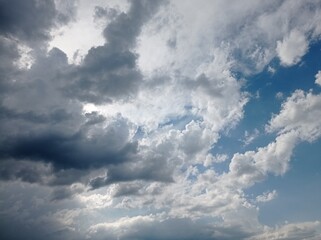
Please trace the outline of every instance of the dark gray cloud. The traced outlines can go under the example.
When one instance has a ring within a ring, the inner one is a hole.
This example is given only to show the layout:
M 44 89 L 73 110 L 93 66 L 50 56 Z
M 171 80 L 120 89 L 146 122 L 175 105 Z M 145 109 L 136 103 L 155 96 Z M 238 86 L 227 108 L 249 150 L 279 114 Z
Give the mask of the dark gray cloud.
M 8 136 L 1 141 L 0 154 L 1 158 L 30 159 L 52 163 L 56 169 L 67 169 L 71 168 L 78 169 L 96 168 L 112 164 L 118 164 L 129 160 L 132 155 L 136 153 L 136 143 L 127 142 L 128 134 L 126 127 L 126 122 L 120 120 L 113 125 L 112 124 L 103 130 L 104 134 L 97 135 L 92 139 L 87 136 L 89 129 L 85 127 L 73 134 L 65 134 L 61 132 L 55 132 L 47 129 L 36 132 L 36 130 L 30 131 L 20 135 Z
M 174 181 L 172 177 L 173 173 L 173 169 L 169 163 L 170 159 L 166 159 L 166 156 L 158 157 L 151 156 L 149 157 L 136 156 L 131 162 L 127 162 L 123 164 L 115 165 L 111 165 L 108 169 L 106 176 L 101 176 L 91 179 L 89 185 L 92 189 L 96 189 L 113 183 L 122 182 L 128 182 L 136 180 L 153 181 L 165 182 L 170 183 Z
M 29 158 L 44 161 L 52 162 L 56 168 L 78 168 L 82 169 L 92 167 L 99 167 L 110 164 L 116 164 L 125 161 L 130 153 L 135 152 L 135 144 L 129 144 L 125 146 L 117 151 L 110 149 L 104 144 L 97 144 L 96 141 L 86 140 L 84 138 L 80 133 L 70 136 L 65 136 L 53 133 L 53 134 L 48 133 L 39 136 L 33 135 L 13 139 L 9 139 L 1 143 L 9 147 L 1 147 L 2 157 L 12 157 L 18 159 L 24 159 Z
M 73 186 L 61 186 L 55 187 L 51 193 L 50 200 L 53 201 L 58 201 L 68 199 L 70 199 L 73 195 L 81 193 L 84 191 L 84 187 L 83 189 L 79 184 L 79 186 L 75 186 L 75 185 Z
M 111 123 L 107 123 L 105 118 L 96 113 L 82 114 L 81 102 L 77 101 L 70 101 L 76 96 L 79 101 L 99 102 L 105 102 L 119 98 L 125 99 L 137 90 L 142 77 L 136 66 L 137 55 L 126 48 L 119 49 L 118 42 L 112 41 L 105 45 L 91 49 L 80 67 L 75 67 L 68 65 L 66 55 L 58 49 L 54 48 L 47 54 L 38 51 L 35 62 L 30 70 L 18 70 L 14 63 L 19 56 L 15 42 L 6 39 L 12 37 L 28 42 L 46 41 L 50 38 L 49 31 L 58 24 L 67 21 L 57 10 L 53 1 L 38 2 L 30 0 L 24 1 L 13 0 L 15 2 L 1 1 L 1 21 L 0 32 L 3 36 L 1 48 L 5 58 L 1 67 L 6 71 L 6 80 L 4 86 L 6 90 L 2 96 L 0 116 L 2 136 L 0 138 L 1 145 L 0 154 L 2 161 L 9 159 L 24 160 L 50 163 L 53 167 L 55 174 L 61 175 L 61 169 L 77 171 L 70 178 L 62 177 L 60 182 L 56 177 L 50 184 L 62 184 L 71 182 L 79 179 L 79 171 L 123 163 L 130 160 L 136 154 L 137 143 L 128 141 L 129 132 L 126 121 L 120 118 Z M 133 43 L 142 26 L 155 9 L 158 4 L 140 1 L 133 1 L 128 14 L 123 13 L 115 18 L 112 24 L 113 31 L 108 31 L 116 36 L 120 32 L 124 33 L 120 36 Z M 4 175 L 9 179 L 18 179 L 30 182 L 40 181 L 41 176 L 33 171 L 34 179 L 27 175 L 29 167 L 20 164 L 18 168 L 6 168 L 9 172 Z M 135 28 L 128 39 L 124 34 L 127 30 L 123 28 L 125 14 L 127 23 L 132 25 L 131 29 Z M 15 73 L 15 82 L 11 80 Z
M 122 183 L 117 185 L 113 193 L 113 197 L 120 197 L 132 195 L 138 195 L 142 194 L 138 191 L 142 189 L 143 185 L 141 182 L 134 182 L 132 183 Z
M 1 33 L 4 37 L 2 48 L 7 60 L 2 63 L 6 73 L 6 90 L 1 97 L 0 118 L 2 136 L 0 138 L 0 153 L 1 161 L 12 161 L 12 167 L 8 168 L 3 165 L 7 172 L 3 175 L 3 179 L 11 180 L 18 179 L 29 182 L 35 182 L 52 185 L 65 185 L 78 181 L 92 169 L 108 167 L 108 180 L 104 180 L 104 185 L 111 182 L 124 181 L 129 181 L 137 179 L 164 181 L 171 180 L 169 172 L 163 177 L 163 172 L 154 170 L 163 166 L 161 161 L 152 161 L 152 166 L 144 163 L 145 167 L 138 167 L 137 144 L 129 139 L 129 127 L 126 119 L 119 117 L 111 122 L 104 117 L 95 112 L 82 114 L 82 102 L 92 102 L 99 103 L 115 101 L 125 101 L 138 91 L 142 79 L 142 75 L 136 65 L 137 55 L 131 50 L 142 27 L 157 9 L 162 1 L 132 1 L 128 12 L 115 15 L 113 20 L 106 28 L 104 32 L 107 41 L 105 45 L 90 49 L 80 66 L 69 65 L 66 54 L 57 48 L 52 49 L 49 53 L 38 51 L 31 69 L 20 70 L 14 65 L 14 61 L 20 57 L 14 41 L 8 41 L 7 37 L 12 36 L 27 42 L 47 41 L 50 37 L 49 33 L 50 29 L 62 22 L 61 17 L 56 9 L 53 1 L 47 1 L 39 4 L 35 1 L 21 1 L 15 0 L 16 6 L 6 1 L 1 1 L 2 20 Z M 40 172 L 29 171 L 32 164 L 20 164 L 25 161 L 48 164 L 53 168 L 48 172 L 52 178 L 45 181 Z M 14 46 L 13 50 L 7 50 L 10 45 Z M 127 166 L 126 162 L 131 162 L 132 166 Z M 61 191 L 54 198 L 59 198 Z M 35 18 L 29 19 L 33 13 Z M 99 179 L 93 185 L 97 186 Z M 21 11 L 21 15 L 14 17 Z
M 41 57 L 26 75 L 28 79 L 15 94 L 20 99 L 27 95 L 23 103 L 9 97 L 7 101 L 18 110 L 2 106 L 1 117 L 6 120 L 10 119 L 23 124 L 24 130 L 17 135 L 11 136 L 10 134 L 2 141 L 6 147 L 1 147 L 1 154 L 2 158 L 30 159 L 51 163 L 57 171 L 61 169 L 78 169 L 97 168 L 110 165 L 109 175 L 108 182 L 127 181 L 137 179 L 152 179 L 165 180 L 161 173 L 151 171 L 153 166 L 141 169 L 129 170 L 126 166 L 116 167 L 116 165 L 132 160 L 137 151 L 135 142 L 127 142 L 128 132 L 128 127 L 121 119 L 116 121 L 120 128 L 108 127 L 102 130 L 103 134 L 95 134 L 89 138 L 96 124 L 103 124 L 106 119 L 96 113 L 87 114 L 83 117 L 77 104 L 66 104 L 70 98 L 75 98 L 81 101 L 99 103 L 117 100 L 125 101 L 138 90 L 142 76 L 136 65 L 137 55 L 130 50 L 143 25 L 156 10 L 161 1 L 150 2 L 146 1 L 132 1 L 129 13 L 120 13 L 106 28 L 104 33 L 108 43 L 103 46 L 91 48 L 80 67 L 68 67 L 66 55 L 58 49 L 53 49 L 47 57 Z M 33 103 L 37 99 L 41 99 L 38 92 L 47 92 L 46 99 L 40 103 Z M 25 89 L 39 89 L 36 93 L 31 92 Z M 34 105 L 33 109 L 28 109 L 29 105 Z M 50 112 L 46 109 L 54 107 Z M 39 129 L 39 123 L 44 126 Z M 26 109 L 23 108 L 26 102 Z M 29 125 L 24 124 L 29 121 Z
M 33 0 L 0 0 L 0 34 L 9 37 L 15 37 L 24 41 L 26 41 L 33 45 L 35 41 L 39 41 L 48 40 L 50 37 L 50 32 L 51 28 L 56 26 L 59 24 L 65 23 L 70 20 L 70 16 L 57 11 L 54 0 L 45 0 L 41 1 Z M 70 14 L 73 12 L 69 12 Z
M 130 160 L 136 153 L 137 144 L 128 140 L 128 128 L 126 120 L 120 117 L 110 122 L 106 122 L 106 118 L 94 112 L 83 114 L 80 102 L 71 101 L 63 95 L 61 89 L 64 85 L 64 81 L 59 77 L 67 66 L 66 57 L 59 49 L 53 49 L 49 54 L 38 59 L 30 70 L 20 73 L 14 85 L 8 83 L 8 91 L 3 93 L 0 111 L 0 127 L 2 134 L 0 138 L 1 145 L 0 150 L 1 163 L 4 169 L 2 179 L 9 180 L 19 179 L 23 181 L 43 183 L 52 185 L 69 184 L 79 180 L 86 170 L 125 162 Z M 27 160 L 39 162 L 45 162 L 53 166 L 53 180 L 44 182 L 40 172 L 35 172 L 33 168 L 23 164 L 23 160 Z M 2 162 L 11 158 L 12 163 L 15 167 L 10 167 Z M 73 168 L 75 172 L 70 172 Z
M 30 53 L 33 57 L 37 57 L 43 53 L 44 48 L 51 37 L 50 33 L 52 29 L 68 22 L 72 19 L 75 13 L 75 7 L 74 2 L 67 7 L 65 7 L 65 11 L 58 10 L 54 0 L 46 0 L 42 1 L 32 0 L 0 0 L 0 83 L 0 90 L 1 96 L 0 100 L 3 98 L 3 94 L 15 94 L 14 91 L 17 87 L 15 82 L 19 77 L 23 71 L 17 67 L 17 61 L 22 56 L 18 48 L 22 45 L 31 47 Z M 54 64 L 52 67 L 56 69 Z
M 2 36 L 0 36 L 0 102 L 3 97 L 3 94 L 6 94 L 10 92 L 12 83 L 11 84 L 10 79 L 15 77 L 15 76 L 19 71 L 16 67 L 14 63 L 19 57 L 20 55 L 17 48 L 17 44 L 9 39 L 6 38 Z
M 108 24 L 104 31 L 104 35 L 107 41 L 106 45 L 91 48 L 85 57 L 81 66 L 70 73 L 70 78 L 74 80 L 65 90 L 65 94 L 70 97 L 74 97 L 82 101 L 96 103 L 100 104 L 104 102 L 109 103 L 116 100 L 126 101 L 135 95 L 142 83 L 143 77 L 136 64 L 138 56 L 132 50 L 136 43 L 136 39 L 144 25 L 156 11 L 163 1 L 153 1 L 133 0 L 127 13 L 123 12 L 113 17 L 113 21 Z M 96 15 L 100 16 L 108 13 L 107 9 L 96 8 Z M 116 12 L 112 12 L 112 15 L 116 15 Z
M 44 183 L 46 182 L 45 178 L 49 175 L 50 175 L 52 170 L 51 169 L 49 165 L 41 164 L 36 163 L 31 161 L 21 161 L 7 160 L 3 160 L 0 165 L 0 179 L 8 181 L 9 180 L 20 180 L 25 182 L 34 183 Z
M 83 178 L 86 178 L 88 174 L 88 169 L 76 169 L 72 168 L 74 169 L 53 169 L 52 176 L 52 177 L 47 183 L 48 185 L 53 186 L 65 186 L 70 185 L 77 182 L 82 182 L 84 181 Z
M 99 6 L 95 6 L 94 18 L 95 20 L 106 19 L 114 19 L 119 13 L 116 9 L 112 8 L 106 8 Z
M 104 31 L 104 35 L 108 43 L 119 51 L 127 50 L 133 47 L 136 42 L 136 38 L 139 34 L 143 25 L 144 25 L 155 12 L 158 8 L 162 0 L 149 1 L 143 0 L 132 0 L 130 9 L 129 9 L 128 13 L 122 13 L 118 15 L 116 19 L 107 26 Z
M 17 119 L 34 123 L 55 123 L 70 119 L 73 116 L 69 113 L 65 111 L 67 110 L 63 109 L 56 109 L 49 113 L 45 114 L 43 113 L 39 114 L 35 112 L 30 111 L 22 112 L 17 112 L 11 109 L 5 108 L 7 107 L 2 106 L 1 108 L 0 106 L 0 119 L 10 119 L 12 120 Z
M 71 137 L 81 131 L 80 128 L 86 118 L 81 115 L 81 105 L 78 103 L 71 103 L 67 98 L 63 98 L 59 90 L 63 83 L 56 77 L 68 67 L 66 55 L 58 49 L 53 49 L 46 55 L 39 55 L 31 69 L 17 71 L 13 82 L 13 77 L 8 78 L 7 89 L 1 96 L 0 111 L 0 129 L 2 133 L 0 137 L 1 147 L 0 154 L 2 159 L 13 159 L 42 161 L 50 163 L 55 161 L 54 157 L 63 157 L 62 153 L 54 153 L 59 150 L 66 149 L 66 141 L 69 141 L 67 149 L 77 149 L 72 146 L 76 137 Z M 21 178 L 16 172 L 12 175 L 23 180 L 27 178 Z M 57 167 L 62 165 L 53 164 Z M 61 158 L 58 162 L 63 161 Z
M 70 198 L 73 194 L 73 192 L 68 188 L 56 188 L 52 193 L 50 198 L 51 198 L 52 201 L 57 201 Z
M 114 47 L 110 45 L 105 45 L 90 49 L 81 66 L 74 69 L 69 76 L 73 81 L 66 86 L 63 90 L 66 97 L 75 98 L 81 101 L 101 104 L 102 103 L 109 103 L 113 101 L 126 101 L 136 94 L 142 81 L 142 75 L 136 65 L 137 55 L 128 50 L 121 52 L 115 51 Z
M 7 181 L 15 181 L 17 180 L 29 183 L 35 183 L 43 185 L 52 186 L 68 186 L 74 183 L 87 181 L 88 169 L 69 169 L 63 168 L 59 169 L 57 168 L 55 169 L 50 162 L 39 161 L 35 161 L 35 159 L 29 160 L 23 160 L 15 159 L 9 158 L 11 159 L 1 159 L 0 164 L 0 180 Z

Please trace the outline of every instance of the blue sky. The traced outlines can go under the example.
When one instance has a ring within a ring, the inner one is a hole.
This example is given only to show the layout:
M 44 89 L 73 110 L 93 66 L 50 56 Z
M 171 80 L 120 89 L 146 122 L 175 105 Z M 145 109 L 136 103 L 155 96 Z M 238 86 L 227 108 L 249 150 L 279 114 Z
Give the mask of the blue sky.
M 75 0 L 67 1 L 3 0 L 0 4 L 0 239 L 38 239 L 179 240 L 202 239 L 247 240 L 278 239 L 289 240 L 302 239 L 317 240 L 321 238 L 321 160 L 321 39 L 321 2 L 317 0 L 254 1 L 186 0 L 164 1 L 124 0 Z

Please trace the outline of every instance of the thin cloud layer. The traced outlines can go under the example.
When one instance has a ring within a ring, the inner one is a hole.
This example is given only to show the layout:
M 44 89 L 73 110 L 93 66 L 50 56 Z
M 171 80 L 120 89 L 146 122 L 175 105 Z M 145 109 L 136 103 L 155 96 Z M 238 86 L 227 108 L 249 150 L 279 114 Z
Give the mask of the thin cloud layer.
M 291 168 L 297 147 L 303 142 L 318 143 L 321 133 L 320 65 L 309 66 L 309 56 L 318 46 L 321 33 L 321 3 L 317 1 L 200 1 L 152 1 L 138 0 L 103 3 L 97 0 L 90 3 L 73 1 L 68 4 L 63 1 L 3 0 L 0 5 L 0 191 L 1 239 L 187 239 L 317 239 L 321 237 L 320 219 L 293 218 L 285 223 L 278 221 L 268 224 L 261 215 L 264 207 L 284 196 L 284 190 L 269 185 L 269 180 L 282 176 L 286 178 Z M 101 30 L 102 43 L 88 41 L 78 50 L 59 43 L 60 39 L 77 43 L 71 34 L 62 36 L 70 25 L 89 27 L 82 29 L 84 34 L 93 32 L 92 25 Z M 303 72 L 299 80 L 289 72 L 277 77 L 280 71 Z M 92 9 L 91 18 L 79 11 L 87 6 Z M 290 76 L 296 81 L 289 87 L 283 81 L 291 81 Z M 80 16 L 93 23 L 84 25 Z

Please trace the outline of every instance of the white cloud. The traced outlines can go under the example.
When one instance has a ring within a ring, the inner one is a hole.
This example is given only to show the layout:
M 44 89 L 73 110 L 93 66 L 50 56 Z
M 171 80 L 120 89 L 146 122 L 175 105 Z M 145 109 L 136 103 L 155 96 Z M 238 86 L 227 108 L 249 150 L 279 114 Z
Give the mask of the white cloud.
M 291 33 L 282 40 L 284 41 L 278 41 L 276 50 L 281 61 L 281 64 L 285 66 L 291 66 L 297 64 L 306 53 L 308 50 L 308 43 L 304 34 L 299 31 L 295 29 L 295 30 L 291 31 Z
M 271 75 L 275 74 L 276 70 L 276 69 L 270 66 L 268 66 L 268 69 L 267 69 L 269 73 L 273 74 Z
M 242 188 L 246 188 L 256 183 L 265 179 L 269 173 L 277 175 L 281 175 L 285 173 L 288 169 L 289 162 L 291 158 L 292 152 L 297 142 L 297 133 L 293 131 L 281 135 L 277 137 L 275 141 L 271 143 L 264 147 L 258 148 L 257 151 L 248 151 L 242 154 L 236 153 L 233 157 L 230 164 L 230 171 L 226 177 L 230 179 L 231 183 L 236 185 Z
M 316 77 L 315 83 L 321 86 L 321 71 L 317 71 L 319 72 L 315 75 L 315 79 Z
M 295 240 L 308 239 L 315 240 L 320 239 L 321 235 L 321 225 L 319 221 L 314 221 L 316 222 L 311 222 L 293 223 L 274 228 L 267 228 L 264 233 L 254 237 L 249 238 L 252 240 L 280 240 L 278 239 L 287 240 Z
M 241 141 L 243 142 L 245 146 L 250 144 L 251 143 L 258 137 L 260 133 L 258 129 L 256 127 L 252 133 L 250 133 L 247 131 L 245 131 L 244 135 L 244 139 Z
M 275 98 L 279 100 L 282 99 L 283 99 L 284 95 L 282 92 L 277 92 L 275 96 Z
M 256 201 L 259 202 L 264 202 L 262 203 L 270 201 L 276 198 L 277 196 L 277 192 L 278 191 L 274 190 L 270 192 L 264 192 L 263 194 L 256 197 Z
M 20 56 L 18 60 L 16 62 L 17 67 L 21 69 L 30 69 L 34 62 L 34 57 L 32 53 L 32 48 L 31 48 L 26 45 L 20 43 L 19 45 L 18 43 L 18 49 Z
M 87 193 L 77 196 L 76 200 L 85 205 L 83 206 L 88 209 L 100 209 L 112 206 L 113 202 L 113 199 L 111 194 L 107 192 L 107 193 L 94 193 L 89 194 Z
M 105 238 L 106 235 L 108 235 L 109 239 L 126 239 L 132 235 L 135 234 L 136 228 L 140 228 L 148 227 L 149 225 L 154 223 L 155 219 L 151 215 L 149 216 L 144 216 L 126 217 L 118 219 L 116 222 L 103 223 L 94 225 L 89 228 L 88 234 L 88 238 L 90 238 L 94 236 L 95 239 L 101 239 Z M 141 234 L 141 228 L 139 232 L 138 230 L 136 233 Z
M 292 131 L 296 131 L 302 141 L 312 141 L 316 139 L 321 136 L 321 125 L 319 120 L 321 117 L 321 94 L 316 95 L 311 92 L 306 93 L 301 90 L 297 90 L 289 97 L 285 101 L 282 105 L 281 112 L 277 115 L 273 116 L 266 128 L 269 132 L 273 131 L 277 131 L 280 133 L 284 133 Z
M 205 159 L 204 164 L 205 167 L 209 167 L 214 163 L 220 163 L 224 162 L 228 159 L 228 155 L 224 154 L 216 154 L 214 157 L 212 154 L 208 154 Z

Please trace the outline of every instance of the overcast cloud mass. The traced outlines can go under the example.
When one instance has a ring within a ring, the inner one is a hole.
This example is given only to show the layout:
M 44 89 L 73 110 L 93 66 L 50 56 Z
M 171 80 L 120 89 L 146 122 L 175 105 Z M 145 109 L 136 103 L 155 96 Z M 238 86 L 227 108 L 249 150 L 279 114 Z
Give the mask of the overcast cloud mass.
M 194 0 L 123 0 L 0 0 L 0 238 L 9 240 L 34 239 L 179 240 L 202 240 L 321 239 L 321 120 L 321 0 L 241 0 Z

